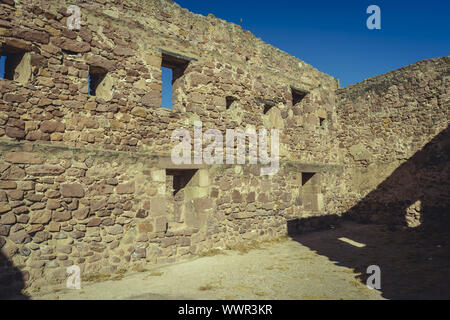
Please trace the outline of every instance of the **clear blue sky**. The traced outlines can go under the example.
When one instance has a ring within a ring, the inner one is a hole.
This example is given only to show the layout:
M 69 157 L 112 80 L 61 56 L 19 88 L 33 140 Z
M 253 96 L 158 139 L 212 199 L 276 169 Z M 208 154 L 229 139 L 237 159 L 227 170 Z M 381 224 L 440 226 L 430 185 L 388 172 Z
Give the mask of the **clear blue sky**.
M 393 0 L 386 1 L 344 0 L 324 1 L 304 0 L 280 0 L 274 1 L 252 0 L 232 0 L 222 1 L 200 0 L 174 0 L 182 7 L 203 15 L 213 14 L 217 17 L 238 24 L 243 20 L 242 27 L 267 42 L 310 64 L 321 71 L 339 79 L 342 87 L 361 81 L 365 79 L 424 59 L 450 55 L 450 0 L 405 1 Z M 370 15 L 366 13 L 367 7 L 373 4 L 381 8 L 381 30 L 369 30 L 366 26 L 366 20 Z
M 6 60 L 6 56 L 0 56 L 0 79 L 3 78 L 4 78 L 4 68 Z

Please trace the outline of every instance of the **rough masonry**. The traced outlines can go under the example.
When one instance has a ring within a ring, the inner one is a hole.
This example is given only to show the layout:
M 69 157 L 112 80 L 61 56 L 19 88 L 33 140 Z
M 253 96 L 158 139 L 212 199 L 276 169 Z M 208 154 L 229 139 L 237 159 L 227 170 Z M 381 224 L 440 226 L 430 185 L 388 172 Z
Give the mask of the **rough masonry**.
M 27 1 L 0 0 L 0 54 L 7 57 L 6 79 L 0 79 L 0 278 L 2 288 L 16 283 L 25 287 L 38 287 L 47 283 L 64 281 L 67 267 L 78 264 L 84 274 L 109 273 L 136 265 L 176 262 L 210 249 L 256 240 L 269 239 L 285 235 L 289 227 L 298 232 L 327 226 L 346 216 L 370 222 L 420 226 L 425 214 L 439 222 L 449 208 L 448 124 L 449 120 L 449 57 L 426 60 L 342 89 L 338 80 L 271 46 L 234 24 L 209 16 L 196 15 L 170 1 L 95 0 L 89 1 Z M 202 121 L 204 129 L 280 129 L 280 170 L 275 176 L 261 176 L 259 165 L 205 165 L 175 166 L 170 159 L 172 131 L 181 128 L 193 130 L 193 122 Z M 161 107 L 161 66 L 173 70 L 173 109 Z M 81 9 L 81 29 L 67 29 L 67 7 L 76 3 Z

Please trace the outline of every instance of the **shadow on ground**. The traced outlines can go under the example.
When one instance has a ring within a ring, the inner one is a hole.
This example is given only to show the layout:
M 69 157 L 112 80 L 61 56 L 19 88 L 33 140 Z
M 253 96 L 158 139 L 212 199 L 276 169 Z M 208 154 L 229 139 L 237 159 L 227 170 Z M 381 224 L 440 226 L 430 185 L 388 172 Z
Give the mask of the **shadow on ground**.
M 368 265 L 378 265 L 381 269 L 381 289 L 383 296 L 388 299 L 450 299 L 450 208 L 449 204 L 450 176 L 449 156 L 450 150 L 450 129 L 448 127 L 438 135 L 407 161 L 401 165 L 384 181 L 374 190 L 342 216 L 315 217 L 288 221 L 288 233 L 293 239 L 325 256 L 341 265 L 355 269 L 361 281 L 366 284 Z M 333 229 L 326 233 L 320 233 L 320 237 L 302 237 L 301 233 L 312 229 Z M 385 225 L 373 227 L 343 224 L 347 219 L 365 223 L 376 221 Z M 412 221 L 419 221 L 418 225 L 413 229 L 406 226 Z M 346 242 L 341 238 L 347 238 L 361 244 L 360 246 Z
M 0 251 L 0 300 L 26 300 L 29 298 L 21 292 L 25 287 L 24 274 L 18 268 L 14 266 L 12 262 Z

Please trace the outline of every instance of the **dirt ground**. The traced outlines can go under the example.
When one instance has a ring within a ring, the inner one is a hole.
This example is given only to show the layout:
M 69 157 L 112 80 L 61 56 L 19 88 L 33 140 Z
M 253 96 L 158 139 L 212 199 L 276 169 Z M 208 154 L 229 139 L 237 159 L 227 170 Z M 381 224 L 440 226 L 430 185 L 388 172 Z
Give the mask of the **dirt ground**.
M 93 282 L 83 281 L 81 290 L 70 290 L 65 288 L 65 283 L 58 286 L 44 288 L 30 297 L 34 299 L 76 299 L 100 299 L 201 300 L 205 299 L 230 300 L 249 299 L 253 300 L 350 299 L 424 299 L 432 298 L 443 299 L 450 299 L 449 238 L 443 237 L 429 236 L 423 233 L 403 230 L 390 230 L 381 226 L 346 223 L 336 229 L 306 234 L 276 242 L 260 244 L 258 248 L 236 248 L 240 250 L 225 250 L 218 254 L 197 258 L 181 263 L 147 270 L 131 271 L 113 280 Z M 371 290 L 366 286 L 367 268 L 371 265 L 378 265 L 381 270 L 381 290 Z

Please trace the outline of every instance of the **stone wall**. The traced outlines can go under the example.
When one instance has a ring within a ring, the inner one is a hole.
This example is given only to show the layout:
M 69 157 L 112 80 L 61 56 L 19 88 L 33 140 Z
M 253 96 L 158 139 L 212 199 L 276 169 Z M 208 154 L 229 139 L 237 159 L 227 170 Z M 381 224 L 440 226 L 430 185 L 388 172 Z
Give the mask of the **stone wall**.
M 379 202 L 388 207 L 394 202 L 376 187 L 386 182 L 394 186 L 421 148 L 426 155 L 420 167 L 427 186 L 436 181 L 435 172 L 444 169 L 445 129 L 448 124 L 448 58 L 428 60 L 338 91 L 338 81 L 301 61 L 265 43 L 240 27 L 209 15 L 205 17 L 191 13 L 170 1 L 109 1 L 105 0 L 79 1 L 82 21 L 80 30 L 67 30 L 69 1 L 24 1 L 0 0 L 0 52 L 17 62 L 13 72 L 0 82 L 0 289 L 15 284 L 19 287 L 38 287 L 51 282 L 64 283 L 66 267 L 76 264 L 81 267 L 82 275 L 111 273 L 137 265 L 176 262 L 208 250 L 256 240 L 272 239 L 286 234 L 288 226 L 300 232 L 330 225 L 345 212 L 372 221 L 394 221 L 376 207 Z M 185 128 L 192 133 L 194 121 L 201 121 L 204 129 L 280 129 L 280 169 L 275 176 L 260 176 L 260 165 L 192 165 L 176 166 L 170 161 L 171 135 L 175 129 Z M 172 66 L 176 77 L 173 83 L 173 110 L 161 108 L 161 66 Z M 416 214 L 422 197 L 416 192 L 411 206 L 405 198 L 399 208 Z M 441 190 L 430 202 L 448 203 L 447 195 Z M 99 83 L 94 95 L 89 93 L 89 76 Z M 430 155 L 439 154 L 437 163 Z M 449 183 L 442 174 L 441 184 Z
M 345 193 L 344 211 L 348 210 L 366 221 L 397 223 L 418 226 L 424 219 L 424 211 L 442 211 L 449 206 L 450 200 L 448 183 L 449 165 L 448 153 L 449 147 L 448 126 L 450 118 L 450 98 L 449 94 L 450 58 L 444 57 L 421 61 L 412 65 L 375 77 L 337 91 L 339 103 L 338 114 L 340 126 L 339 141 L 344 167 L 343 179 L 347 182 Z M 443 214 L 436 220 L 444 219 Z
M 205 129 L 248 128 L 283 128 L 281 139 L 283 157 L 309 162 L 332 163 L 337 161 L 334 143 L 335 105 L 334 91 L 337 87 L 337 80 L 263 42 L 237 26 L 211 16 L 205 17 L 193 14 L 171 2 L 161 1 L 122 1 L 118 2 L 104 1 L 80 3 L 82 17 L 81 30 L 67 30 L 65 13 L 68 5 L 60 1 L 45 1 L 39 6 L 33 0 L 20 5 L 12 6 L 2 4 L 4 20 L 0 35 L 4 46 L 18 48 L 31 54 L 31 73 L 28 83 L 2 81 L 2 106 L 0 134 L 3 138 L 15 141 L 41 141 L 72 146 L 92 145 L 112 150 L 166 152 L 171 147 L 170 136 L 175 128 L 192 126 L 195 119 L 203 121 Z M 162 49 L 196 59 L 191 61 L 173 87 L 173 110 L 161 109 L 161 75 Z M 104 91 L 95 97 L 88 95 L 88 71 L 98 68 L 107 72 Z M 293 107 L 291 85 L 310 92 L 300 103 Z M 263 113 L 265 99 L 275 104 L 267 114 Z M 226 99 L 229 95 L 237 101 L 226 111 Z M 319 114 L 328 119 L 327 127 L 319 127 Z
M 150 154 L 99 150 L 78 149 L 40 144 L 22 144 L 1 142 L 0 169 L 0 230 L 2 251 L 7 261 L 20 270 L 3 269 L 2 278 L 3 284 L 10 282 L 19 272 L 35 286 L 64 281 L 67 267 L 75 264 L 81 267 L 83 274 L 108 274 L 137 265 L 176 262 L 212 248 L 222 248 L 254 240 L 272 239 L 286 234 L 286 221 L 302 216 L 321 214 L 302 210 L 301 185 L 301 171 L 324 171 L 323 180 L 331 185 L 336 185 L 339 167 L 333 168 L 326 166 L 311 167 L 294 163 L 283 163 L 278 174 L 272 177 L 261 177 L 259 167 L 251 165 L 239 166 L 216 166 L 205 168 L 198 168 L 186 187 L 172 197 L 171 184 L 166 173 L 173 169 L 169 159 Z M 330 189 L 323 187 L 323 193 Z

